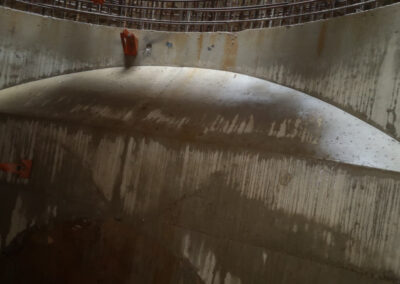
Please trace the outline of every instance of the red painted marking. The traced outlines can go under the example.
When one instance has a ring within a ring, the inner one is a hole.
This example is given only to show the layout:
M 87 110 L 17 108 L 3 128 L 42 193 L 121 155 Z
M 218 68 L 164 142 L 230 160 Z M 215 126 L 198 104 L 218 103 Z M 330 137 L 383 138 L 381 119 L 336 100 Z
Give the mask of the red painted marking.
M 22 160 L 20 164 L 14 163 L 0 163 L 0 170 L 7 172 L 13 173 L 19 175 L 20 178 L 28 179 L 30 177 L 32 165 L 32 160 Z
M 137 55 L 138 47 L 138 40 L 133 33 L 131 33 L 126 29 L 125 28 L 121 34 L 120 32 L 121 40 L 122 44 L 124 53 L 126 55 L 132 56 L 136 56 Z
M 92 0 L 93 3 L 102 5 L 103 3 L 104 5 L 104 0 Z

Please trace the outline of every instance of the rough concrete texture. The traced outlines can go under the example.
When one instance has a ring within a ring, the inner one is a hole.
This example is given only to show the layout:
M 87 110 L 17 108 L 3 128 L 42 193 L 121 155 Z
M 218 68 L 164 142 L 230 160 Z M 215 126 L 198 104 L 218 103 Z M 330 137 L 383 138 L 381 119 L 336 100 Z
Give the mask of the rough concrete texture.
M 19 83 L 60 74 L 107 67 L 122 66 L 126 64 L 200 67 L 214 69 L 233 71 L 261 78 L 294 88 L 333 104 L 376 126 L 396 138 L 400 138 L 400 120 L 398 119 L 400 107 L 397 103 L 400 91 L 400 3 L 366 12 L 333 19 L 289 27 L 243 31 L 238 33 L 172 33 L 145 31 L 133 31 L 138 35 L 140 48 L 139 56 L 132 62 L 124 62 L 119 36 L 120 29 L 66 21 L 33 15 L 0 7 L 0 88 L 14 85 Z
M 0 158 L 11 162 L 25 157 L 34 160 L 33 174 L 29 182 L 1 172 L 0 206 L 2 210 L 0 226 L 1 245 L 5 252 L 0 260 L 3 283 L 34 279 L 40 283 L 110 283 L 117 278 L 119 283 L 388 283 L 400 280 L 400 258 L 398 217 L 400 212 L 400 176 L 398 166 L 398 142 L 367 124 L 332 106 L 299 92 L 261 80 L 233 73 L 191 68 L 135 67 L 130 69 L 116 68 L 66 75 L 14 87 L 0 91 Z M 367 148 L 356 149 L 353 144 L 368 143 L 369 136 L 378 139 Z M 332 123 L 337 119 L 347 123 Z

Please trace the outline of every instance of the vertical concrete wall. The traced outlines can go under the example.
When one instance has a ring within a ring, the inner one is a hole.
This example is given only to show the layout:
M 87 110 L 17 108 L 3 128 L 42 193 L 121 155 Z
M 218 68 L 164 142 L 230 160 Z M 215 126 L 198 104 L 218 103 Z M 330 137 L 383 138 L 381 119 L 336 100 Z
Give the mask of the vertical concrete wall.
M 400 4 L 395 4 L 364 13 L 290 27 L 244 31 L 237 33 L 170 33 L 146 31 L 133 31 L 139 36 L 140 50 L 138 57 L 131 62 L 124 62 L 119 36 L 120 29 L 72 22 L 32 15 L 0 7 L 0 73 L 0 89 L 24 82 L 65 73 L 131 64 L 140 65 L 189 66 L 234 71 L 265 79 L 300 90 L 333 104 L 363 119 L 399 139 L 400 122 L 398 118 L 400 107 L 397 103 L 400 92 Z
M 84 237 L 76 240 L 88 264 L 99 265 L 94 274 L 104 274 L 104 267 L 119 267 L 119 260 L 125 263 L 119 279 L 142 283 L 225 283 L 389 283 L 400 279 L 400 229 L 398 222 L 400 211 L 400 172 L 344 164 L 338 155 L 352 145 L 342 144 L 346 131 L 350 141 L 357 141 L 364 129 L 369 130 L 365 140 L 374 138 L 379 131 L 362 121 L 353 132 L 348 125 L 359 120 L 338 110 L 329 116 L 316 112 L 329 113 L 333 107 L 295 91 L 253 78 L 226 72 L 187 68 L 140 67 L 127 70 L 116 68 L 65 75 L 0 91 L 0 157 L 2 161 L 16 161 L 21 157 L 33 159 L 33 172 L 30 181 L 19 179 L 14 175 L 0 172 L 0 241 L 3 249 L 17 243 L 24 231 L 56 222 L 63 224 L 71 219 L 82 218 L 98 223 L 90 242 Z M 69 247 L 55 231 L 44 232 L 44 240 L 34 238 L 40 249 L 31 262 L 23 256 L 18 263 L 32 265 L 43 260 L 52 247 Z M 376 151 L 384 146 L 374 142 L 370 153 L 367 148 L 351 151 L 354 156 L 365 155 L 376 159 Z M 346 121 L 337 126 L 343 133 L 331 126 L 332 117 L 344 116 Z M 0 276 L 17 270 L 7 269 L 0 256 Z M 334 151 L 330 158 L 338 157 L 338 162 L 328 161 L 328 155 L 318 156 L 328 149 Z M 323 141 L 327 136 L 332 141 L 327 147 Z M 93 266 L 78 277 L 93 272 Z M 48 245 L 48 236 L 52 237 L 53 243 Z M 385 155 L 389 157 L 392 152 L 389 148 Z M 49 265 L 43 265 L 47 274 Z
M 255 126 L 270 123 L 265 116 L 265 108 L 258 108 L 245 91 L 239 104 L 230 101 L 223 107 L 216 107 L 227 98 L 217 96 L 213 102 L 203 100 L 203 109 L 188 98 L 205 85 L 197 85 L 195 72 L 175 87 L 171 73 L 154 73 L 155 78 L 162 78 L 169 82 L 161 89 L 154 88 L 153 77 L 142 80 L 132 97 L 132 88 L 124 89 L 117 77 L 129 73 L 135 77 L 135 69 L 115 71 L 112 85 L 98 75 L 77 86 L 79 74 L 69 81 L 62 77 L 53 78 L 54 90 L 47 85 L 21 92 L 24 96 L 7 97 L 8 89 L 0 94 L 9 104 L 2 104 L 0 114 L 0 154 L 2 161 L 34 158 L 34 172 L 30 181 L 16 179 L 14 175 L 0 173 L 0 241 L 2 249 L 9 246 L 24 230 L 56 220 L 62 222 L 78 216 L 100 221 L 100 238 L 123 236 L 136 247 L 119 254 L 130 261 L 139 255 L 136 265 L 141 268 L 143 259 L 154 259 L 163 254 L 158 265 L 175 264 L 167 267 L 169 280 L 181 283 L 291 283 L 326 283 L 388 283 L 400 279 L 399 229 L 398 225 L 400 180 L 399 173 L 306 157 L 295 153 L 275 150 L 300 133 L 295 121 L 283 120 L 272 134 L 278 140 L 262 136 Z M 333 104 L 365 120 L 399 139 L 400 121 L 395 119 L 398 113 L 399 77 L 400 5 L 393 5 L 365 13 L 292 27 L 245 31 L 238 33 L 169 33 L 146 31 L 134 31 L 140 39 L 140 51 L 137 58 L 128 62 L 123 56 L 120 44 L 119 29 L 58 20 L 0 8 L 0 87 L 5 88 L 25 82 L 67 73 L 116 66 L 148 65 L 189 66 L 240 72 L 290 86 Z M 157 262 L 140 269 L 142 283 L 151 283 Z M 220 83 L 228 97 L 239 95 L 232 85 Z M 300 111 L 299 106 L 289 107 L 294 101 L 280 101 L 289 111 Z M 214 120 L 201 120 L 207 110 L 215 116 Z M 128 268 L 122 279 L 138 277 Z M 200 124 L 195 127 L 185 125 L 190 119 Z M 246 134 L 230 136 L 232 128 Z M 227 135 L 223 141 L 215 140 L 216 134 Z M 172 95 L 167 99 L 164 92 L 167 88 Z M 319 141 L 304 139 L 320 146 Z M 394 150 L 384 158 L 398 154 Z M 325 123 L 316 118 L 314 124 Z M 273 144 L 274 151 L 266 149 Z M 355 131 L 348 136 L 361 134 Z

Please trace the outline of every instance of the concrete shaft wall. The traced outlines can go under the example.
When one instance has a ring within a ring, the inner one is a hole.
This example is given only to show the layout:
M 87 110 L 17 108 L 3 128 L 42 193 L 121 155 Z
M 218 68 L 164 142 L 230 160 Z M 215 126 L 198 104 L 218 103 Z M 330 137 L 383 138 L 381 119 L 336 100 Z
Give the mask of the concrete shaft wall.
M 97 220 L 100 224 L 90 245 L 84 237 L 77 241 L 87 253 L 84 263 L 95 263 L 98 270 L 89 267 L 79 274 L 75 263 L 69 264 L 81 279 L 91 270 L 102 276 L 102 267 L 98 259 L 107 259 L 106 266 L 114 262 L 127 268 L 117 275 L 124 281 L 147 283 L 385 283 L 400 279 L 399 227 L 400 195 L 399 158 L 391 156 L 393 151 L 400 152 L 397 140 L 377 140 L 365 149 L 358 140 L 376 139 L 383 134 L 366 123 L 312 97 L 262 80 L 227 72 L 187 68 L 137 67 L 127 70 L 120 68 L 99 70 L 55 77 L 6 89 L 0 92 L 0 157 L 2 161 L 17 161 L 21 158 L 34 160 L 31 180 L 18 179 L 15 175 L 0 172 L 0 204 L 1 212 L 0 233 L 3 249 L 14 245 L 27 229 L 77 218 Z M 63 249 L 71 240 L 64 243 L 55 231 L 45 234 L 45 244 L 29 263 L 29 255 L 23 254 L 16 268 L 10 270 L 0 257 L 0 276 L 41 261 L 49 252 L 48 236 Z M 349 162 L 363 166 L 363 155 L 376 166 L 388 156 L 397 163 L 396 172 L 345 164 Z M 59 253 L 37 269 L 50 266 Z M 396 143 L 377 156 L 386 143 Z M 31 275 L 23 271 L 9 277 Z M 346 121 L 339 124 L 331 123 L 339 119 Z M 95 251 L 100 258 L 90 258 Z M 351 148 L 349 156 L 341 154 Z M 71 277 L 64 272 L 56 276 Z M 154 281 L 154 277 L 161 277 L 161 282 Z
M 352 116 L 304 94 L 239 74 L 182 68 L 156 68 L 151 72 L 145 67 L 131 67 L 71 74 L 5 89 L 0 92 L 0 162 L 16 161 L 22 158 L 35 160 L 31 180 L 18 179 L 15 175 L 0 172 L 0 240 L 2 249 L 13 247 L 26 230 L 83 217 L 97 223 L 93 240 L 77 239 L 85 245 L 82 263 L 94 264 L 85 270 L 63 274 L 66 283 L 80 283 L 70 275 L 80 277 L 95 267 L 102 272 L 106 266 L 115 272 L 118 282 L 163 283 L 226 283 L 388 283 L 400 280 L 400 263 L 398 218 L 400 210 L 399 142 Z M 0 80 L 2 88 L 55 75 L 114 66 L 148 65 L 191 66 L 234 71 L 273 81 L 301 90 L 331 103 L 377 126 L 398 139 L 400 123 L 396 121 L 399 75 L 400 5 L 394 5 L 362 14 L 294 27 L 247 31 L 234 34 L 223 33 L 209 34 L 135 31 L 140 41 L 140 55 L 130 63 L 125 60 L 121 49 L 118 29 L 57 20 L 0 8 Z M 25 276 L 22 265 L 9 270 L 9 263 L 0 257 L 0 275 L 2 284 Z M 52 244 L 60 242 L 66 230 L 45 235 L 45 246 L 36 235 L 33 240 L 48 253 Z M 38 267 L 43 254 L 33 251 L 18 262 Z M 53 257 L 41 267 L 50 268 Z
M 400 91 L 400 4 L 395 4 L 364 13 L 289 27 L 245 31 L 237 33 L 173 33 L 142 31 L 134 31 L 139 37 L 140 53 L 132 64 L 138 65 L 187 66 L 233 71 L 258 77 L 291 87 L 331 103 L 371 123 L 398 139 L 400 138 L 400 120 L 396 119 L 399 115 L 400 107 L 397 103 Z M 0 89 L 24 82 L 66 73 L 108 67 L 125 66 L 119 36 L 120 29 L 82 24 L 28 14 L 0 7 Z

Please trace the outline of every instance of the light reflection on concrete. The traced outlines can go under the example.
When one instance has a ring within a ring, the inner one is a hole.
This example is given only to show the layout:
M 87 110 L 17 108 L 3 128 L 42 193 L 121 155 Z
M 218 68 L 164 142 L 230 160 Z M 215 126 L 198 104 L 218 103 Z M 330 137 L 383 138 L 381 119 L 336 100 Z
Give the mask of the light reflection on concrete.
M 144 131 L 153 135 L 167 136 L 174 139 L 187 139 L 222 145 L 244 147 L 250 150 L 301 156 L 319 159 L 323 159 L 393 171 L 400 172 L 400 143 L 367 123 L 329 104 L 300 92 L 263 80 L 230 72 L 193 68 L 165 67 L 135 67 L 129 69 L 113 68 L 70 74 L 25 84 L 0 91 L 0 112 L 23 115 L 29 117 L 72 121 L 108 127 L 112 125 L 125 131 Z

